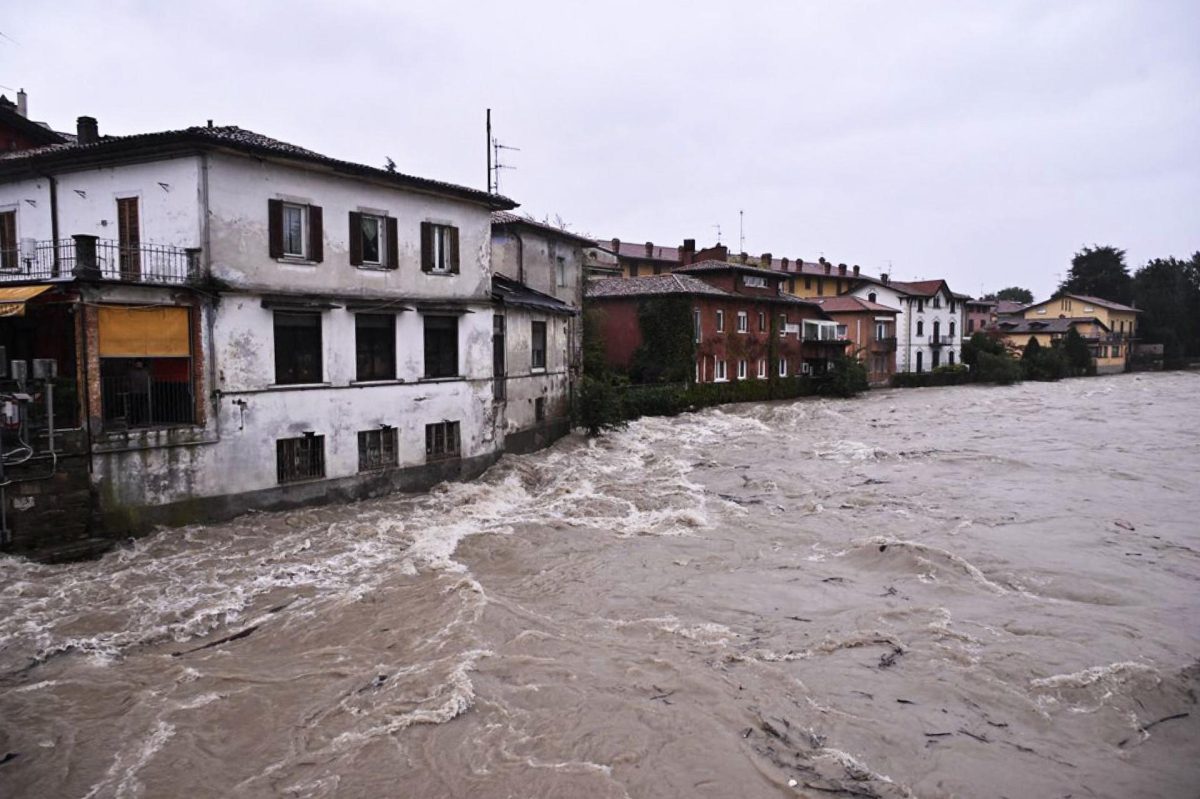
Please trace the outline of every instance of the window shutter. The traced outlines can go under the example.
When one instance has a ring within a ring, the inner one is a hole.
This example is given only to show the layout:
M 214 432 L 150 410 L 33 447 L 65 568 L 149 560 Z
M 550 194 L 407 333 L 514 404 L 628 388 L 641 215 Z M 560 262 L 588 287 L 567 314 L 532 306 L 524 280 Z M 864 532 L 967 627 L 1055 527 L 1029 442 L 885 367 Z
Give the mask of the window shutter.
M 387 269 L 398 269 L 398 230 L 397 219 L 393 217 L 386 217 L 386 249 Z
M 269 257 L 274 258 L 283 258 L 283 231 L 282 208 L 283 204 L 281 200 L 273 199 L 268 201 Z
M 362 229 L 361 214 L 356 212 L 349 212 L 349 254 L 350 264 L 355 266 L 363 264 L 362 247 Z
M 432 272 L 433 268 L 433 227 L 431 223 L 427 222 L 421 222 L 421 268 L 423 272 Z
M 459 231 L 457 227 L 452 226 L 448 228 L 449 250 L 450 250 L 448 259 L 450 272 L 455 274 L 459 273 Z
M 309 261 L 323 262 L 323 212 L 320 206 L 308 205 L 309 236 Z

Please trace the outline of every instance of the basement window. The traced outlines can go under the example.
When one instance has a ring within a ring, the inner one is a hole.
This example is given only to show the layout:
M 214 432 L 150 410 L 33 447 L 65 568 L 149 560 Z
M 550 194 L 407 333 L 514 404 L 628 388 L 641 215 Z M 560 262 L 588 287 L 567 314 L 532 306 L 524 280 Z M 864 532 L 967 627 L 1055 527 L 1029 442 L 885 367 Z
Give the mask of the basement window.
M 359 431 L 357 435 L 358 444 L 359 472 L 378 470 L 398 465 L 398 440 L 396 428 L 384 426 L 378 429 Z
M 459 457 L 460 453 L 460 423 L 456 421 L 445 421 L 426 425 L 426 450 L 427 460 L 438 460 Z
M 324 437 L 307 432 L 300 437 L 277 440 L 277 477 L 280 484 L 323 478 L 325 474 Z
M 531 324 L 531 368 L 535 370 L 544 370 L 546 367 L 546 322 L 542 321 L 533 321 Z

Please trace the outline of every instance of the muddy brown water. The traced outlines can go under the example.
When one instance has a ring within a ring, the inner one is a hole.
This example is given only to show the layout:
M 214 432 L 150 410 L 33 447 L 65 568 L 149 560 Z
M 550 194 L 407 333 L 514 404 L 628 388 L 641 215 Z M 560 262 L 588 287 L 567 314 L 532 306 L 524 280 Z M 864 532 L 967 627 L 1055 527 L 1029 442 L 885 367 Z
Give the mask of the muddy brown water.
M 443 485 L 430 494 L 239 518 L 232 523 L 163 531 L 92 563 L 49 567 L 8 559 L 0 568 L 0 797 L 1157 797 L 1196 796 L 1200 786 L 1200 374 L 1113 376 L 1051 384 L 875 392 L 863 399 L 726 407 L 669 419 L 646 419 L 594 442 L 571 436 L 541 454 L 506 458 L 476 483 Z

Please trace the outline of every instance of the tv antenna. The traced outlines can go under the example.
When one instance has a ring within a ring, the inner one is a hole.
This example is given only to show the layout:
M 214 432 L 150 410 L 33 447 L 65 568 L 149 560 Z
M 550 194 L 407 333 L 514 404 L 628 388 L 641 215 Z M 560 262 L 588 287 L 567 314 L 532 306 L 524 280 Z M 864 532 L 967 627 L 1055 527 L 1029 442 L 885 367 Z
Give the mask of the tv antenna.
M 722 234 L 721 230 L 721 226 L 719 223 L 711 226 L 715 228 L 717 241 L 715 242 L 719 245 L 721 242 Z
M 745 252 L 744 223 L 744 211 L 739 209 L 739 252 Z
M 516 167 L 508 164 L 501 163 L 501 150 L 520 151 L 520 148 L 503 144 L 492 134 L 491 115 L 490 107 L 487 111 L 487 142 L 488 176 L 488 193 L 498 193 L 500 189 L 499 182 L 500 169 L 516 169 Z

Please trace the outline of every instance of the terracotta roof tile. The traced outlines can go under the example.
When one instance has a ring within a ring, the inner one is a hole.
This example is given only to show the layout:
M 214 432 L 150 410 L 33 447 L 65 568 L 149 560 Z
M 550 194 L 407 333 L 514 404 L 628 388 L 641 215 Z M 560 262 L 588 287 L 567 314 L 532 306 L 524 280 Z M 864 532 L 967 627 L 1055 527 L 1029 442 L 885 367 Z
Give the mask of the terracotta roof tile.
M 604 278 L 588 282 L 586 296 L 590 298 L 625 297 L 649 295 L 692 294 L 726 297 L 736 296 L 696 278 L 676 273 L 662 275 L 626 278 Z
M 823 310 L 829 313 L 847 313 L 862 312 L 899 314 L 899 310 L 852 295 L 842 295 L 834 297 L 813 299 Z

